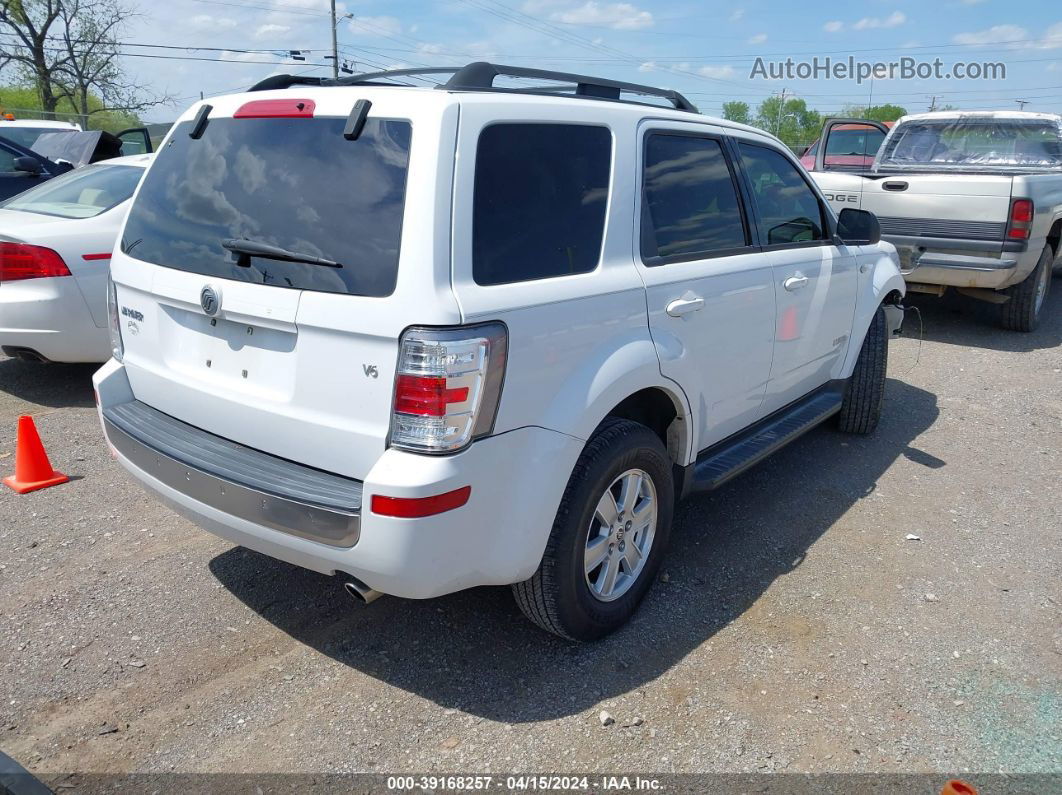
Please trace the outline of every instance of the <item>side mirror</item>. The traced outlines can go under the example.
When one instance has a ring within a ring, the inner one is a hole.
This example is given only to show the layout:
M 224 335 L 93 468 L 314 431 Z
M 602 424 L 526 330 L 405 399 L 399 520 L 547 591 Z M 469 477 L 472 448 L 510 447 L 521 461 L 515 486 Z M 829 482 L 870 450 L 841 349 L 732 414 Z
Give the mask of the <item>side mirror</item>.
M 845 244 L 852 245 L 872 245 L 878 243 L 881 238 L 880 224 L 876 216 L 870 211 L 851 208 L 844 208 L 839 215 L 837 231 L 838 235 Z
M 19 156 L 14 159 L 13 164 L 15 172 L 23 172 L 35 176 L 39 176 L 43 171 L 42 167 L 39 161 L 32 157 L 26 156 Z

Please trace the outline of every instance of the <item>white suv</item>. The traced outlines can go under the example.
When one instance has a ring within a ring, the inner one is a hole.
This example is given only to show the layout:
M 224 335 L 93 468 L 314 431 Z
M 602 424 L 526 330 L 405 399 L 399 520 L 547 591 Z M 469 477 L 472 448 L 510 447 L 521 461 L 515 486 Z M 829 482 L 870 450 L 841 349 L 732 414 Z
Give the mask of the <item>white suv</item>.
M 102 422 L 120 463 L 160 498 L 216 535 L 283 560 L 342 578 L 348 590 L 368 602 L 381 593 L 424 599 L 479 585 L 512 584 L 523 612 L 545 629 L 576 640 L 596 638 L 625 623 L 649 588 L 664 555 L 676 498 L 715 487 L 833 414 L 844 431 L 870 432 L 881 410 L 888 334 L 899 327 L 904 286 L 893 247 L 880 241 L 874 216 L 854 209 L 836 217 L 796 160 L 776 139 L 755 129 L 703 116 L 675 92 L 579 76 L 478 63 L 460 69 L 408 70 L 329 80 L 282 76 L 190 109 L 174 127 L 140 186 L 112 261 L 114 358 L 94 376 Z M 450 78 L 438 87 L 394 84 L 441 73 Z M 534 80 L 532 89 L 495 86 L 497 78 Z

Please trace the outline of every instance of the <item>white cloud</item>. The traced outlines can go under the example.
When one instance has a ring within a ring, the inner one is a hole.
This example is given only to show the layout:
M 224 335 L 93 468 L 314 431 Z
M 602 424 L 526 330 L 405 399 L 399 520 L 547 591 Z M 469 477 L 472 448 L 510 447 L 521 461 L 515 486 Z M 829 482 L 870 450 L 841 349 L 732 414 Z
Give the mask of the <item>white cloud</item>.
M 761 33 L 753 36 L 748 39 L 748 43 L 754 45 L 765 43 L 767 41 L 768 37 L 766 33 Z
M 1010 24 L 998 25 L 982 31 L 956 34 L 953 38 L 954 43 L 969 45 L 990 45 L 1001 46 L 1007 49 L 1031 49 L 1048 50 L 1062 48 L 1062 23 L 1056 23 L 1048 27 L 1043 37 L 1037 38 L 1026 29 L 1020 26 Z
M 603 26 L 618 30 L 636 30 L 651 27 L 655 23 L 652 14 L 629 3 L 601 3 L 594 0 L 589 0 L 582 5 L 568 10 L 554 12 L 549 15 L 551 20 L 573 25 Z
M 825 23 L 823 28 L 826 32 L 833 33 L 839 32 L 844 28 L 843 22 L 835 20 Z
M 864 17 L 852 25 L 855 30 L 863 30 L 885 28 L 894 28 L 902 25 L 906 23 L 907 19 L 906 15 L 899 11 L 895 11 L 889 16 L 884 18 L 874 17 Z
M 1029 39 L 1028 31 L 1020 26 L 1008 24 L 994 26 L 982 31 L 956 34 L 953 38 L 953 42 L 957 44 L 975 45 L 998 44 L 1004 42 Z
M 707 65 L 709 66 L 703 66 L 697 69 L 697 73 L 706 77 L 718 79 L 732 78 L 735 74 L 734 68 L 728 65 L 718 66 Z
M 402 33 L 402 25 L 399 19 L 389 16 L 358 16 L 350 21 L 349 28 L 352 33 L 362 36 L 394 36 Z
M 744 17 L 745 13 L 745 9 L 739 7 L 734 10 L 729 16 L 729 20 L 731 23 L 735 23 L 739 21 Z
M 191 17 L 190 22 L 195 28 L 209 29 L 214 31 L 231 29 L 237 26 L 237 21 L 233 19 L 225 17 L 216 17 L 205 14 L 202 14 Z
M 263 38 L 275 34 L 285 33 L 290 30 L 290 26 L 269 23 L 261 25 L 257 28 L 254 34 L 255 38 Z
M 650 72 L 655 70 L 656 66 L 655 62 L 651 61 L 647 61 L 639 65 L 638 70 L 640 72 Z

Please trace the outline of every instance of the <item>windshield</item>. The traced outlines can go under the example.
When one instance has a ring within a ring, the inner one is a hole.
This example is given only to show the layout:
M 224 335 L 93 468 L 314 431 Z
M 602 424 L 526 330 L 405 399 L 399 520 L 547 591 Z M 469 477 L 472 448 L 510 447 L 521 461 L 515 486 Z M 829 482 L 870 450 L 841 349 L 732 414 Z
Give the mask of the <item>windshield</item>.
M 396 284 L 412 125 L 407 121 L 369 119 L 356 141 L 343 138 L 344 118 L 245 119 L 211 118 L 200 140 L 189 137 L 190 121 L 180 124 L 157 156 L 130 211 L 123 235 L 122 250 L 136 258 L 163 266 L 211 276 L 290 288 L 375 296 L 389 296 Z M 230 240 L 246 240 L 341 264 L 339 268 L 239 254 L 222 246 Z
M 881 154 L 879 167 L 945 167 L 952 168 L 1015 167 L 1062 168 L 1062 138 L 1059 126 L 1049 121 L 994 118 L 959 118 L 905 122 L 894 131 Z
M 61 132 L 65 132 L 68 128 L 56 127 L 4 126 L 0 124 L 0 136 L 12 141 L 28 149 L 32 149 L 39 136 L 43 134 Z M 71 130 L 75 128 L 69 128 Z
M 0 204 L 5 209 L 22 211 L 65 218 L 91 218 L 109 210 L 131 197 L 145 169 L 139 167 L 119 165 L 95 165 L 72 171 L 41 184 Z

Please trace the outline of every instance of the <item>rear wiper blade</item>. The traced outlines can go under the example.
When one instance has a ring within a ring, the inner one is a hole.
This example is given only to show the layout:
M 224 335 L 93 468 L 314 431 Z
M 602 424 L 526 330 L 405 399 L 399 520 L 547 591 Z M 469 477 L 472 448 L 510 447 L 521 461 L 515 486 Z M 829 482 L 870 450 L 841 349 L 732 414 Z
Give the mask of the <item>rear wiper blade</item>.
M 274 246 L 250 240 L 245 239 L 226 239 L 221 242 L 222 247 L 240 256 L 236 264 L 245 267 L 249 267 L 249 257 L 257 257 L 281 261 L 303 263 L 341 269 L 343 265 L 335 261 Z

